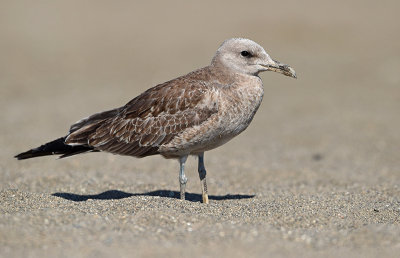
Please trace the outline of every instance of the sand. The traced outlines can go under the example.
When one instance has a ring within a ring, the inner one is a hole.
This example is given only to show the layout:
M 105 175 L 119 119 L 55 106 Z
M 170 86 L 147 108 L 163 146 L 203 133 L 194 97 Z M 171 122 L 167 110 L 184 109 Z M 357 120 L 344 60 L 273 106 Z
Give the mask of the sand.
M 189 4 L 170 2 L 158 6 L 122 2 L 63 2 L 59 3 L 3 1 L 0 5 L 0 109 L 0 257 L 246 257 L 396 257 L 400 252 L 400 60 L 398 1 L 353 1 L 303 1 L 262 3 L 200 2 Z M 96 153 L 60 160 L 50 157 L 21 161 L 11 158 L 16 154 L 65 134 L 70 124 L 90 114 L 122 105 L 147 88 L 208 64 L 218 45 L 225 39 L 234 36 L 248 37 L 261 44 L 273 58 L 291 65 L 297 72 L 298 80 L 271 73 L 262 74 L 266 95 L 254 121 L 246 131 L 227 144 L 205 154 L 210 200 L 210 205 L 200 204 L 201 192 L 195 157 L 190 157 L 187 163 L 187 201 L 178 200 L 178 162 L 157 157 L 139 159 Z

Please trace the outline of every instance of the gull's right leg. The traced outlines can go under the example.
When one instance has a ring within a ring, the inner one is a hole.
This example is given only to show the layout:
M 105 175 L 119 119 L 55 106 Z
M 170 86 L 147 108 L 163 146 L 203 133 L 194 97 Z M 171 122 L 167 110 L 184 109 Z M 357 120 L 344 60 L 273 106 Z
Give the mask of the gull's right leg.
M 198 155 L 198 171 L 201 183 L 202 191 L 202 197 L 203 203 L 209 204 L 208 197 L 207 187 L 206 180 L 206 170 L 204 164 L 204 152 Z
M 181 200 L 185 200 L 185 189 L 187 181 L 188 180 L 186 176 L 185 177 L 184 169 L 185 163 L 187 159 L 188 155 L 186 155 L 179 158 L 180 166 L 179 183 L 180 181 L 180 196 Z

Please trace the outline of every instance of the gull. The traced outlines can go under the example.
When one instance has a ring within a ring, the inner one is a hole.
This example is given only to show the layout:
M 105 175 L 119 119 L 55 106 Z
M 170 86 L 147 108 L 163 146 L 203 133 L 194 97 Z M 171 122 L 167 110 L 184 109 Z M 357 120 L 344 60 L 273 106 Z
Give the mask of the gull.
M 19 160 L 48 155 L 58 155 L 62 158 L 87 152 L 108 152 L 114 154 L 131 156 L 139 158 L 159 154 L 168 159 L 176 159 L 180 162 L 179 178 L 181 199 L 185 200 L 185 188 L 188 179 L 185 175 L 185 163 L 189 155 L 198 156 L 198 170 L 201 186 L 203 203 L 208 203 L 208 194 L 206 181 L 206 171 L 204 163 L 204 152 L 223 145 L 246 129 L 252 120 L 261 103 L 264 93 L 262 80 L 259 76 L 259 72 L 272 71 L 296 78 L 296 73 L 291 67 L 272 59 L 260 45 L 251 40 L 243 38 L 231 38 L 223 42 L 212 59 L 211 64 L 182 76 L 152 87 L 133 99 L 124 106 L 107 111 L 94 114 L 77 122 L 71 126 L 67 135 L 15 156 Z

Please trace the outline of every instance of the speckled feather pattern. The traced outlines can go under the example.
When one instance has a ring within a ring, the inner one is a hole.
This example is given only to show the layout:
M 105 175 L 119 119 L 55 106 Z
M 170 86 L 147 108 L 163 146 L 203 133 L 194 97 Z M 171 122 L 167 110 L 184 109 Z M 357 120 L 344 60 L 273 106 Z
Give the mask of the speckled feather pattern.
M 70 133 L 66 139 L 66 144 L 77 145 L 87 145 L 95 149 L 116 154 L 143 157 L 156 154 L 160 154 L 168 158 L 176 158 L 183 155 L 199 153 L 220 146 L 244 130 L 251 121 L 262 99 L 263 91 L 261 79 L 256 76 L 229 74 L 216 67 L 208 66 L 178 78 L 151 88 L 128 103 L 123 107 L 97 114 L 82 120 L 71 126 Z

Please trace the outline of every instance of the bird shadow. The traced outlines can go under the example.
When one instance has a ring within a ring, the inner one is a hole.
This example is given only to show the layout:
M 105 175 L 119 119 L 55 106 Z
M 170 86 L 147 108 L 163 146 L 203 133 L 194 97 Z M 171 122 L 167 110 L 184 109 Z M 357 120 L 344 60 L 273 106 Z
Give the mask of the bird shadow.
M 127 198 L 137 196 L 155 196 L 171 198 L 176 199 L 180 199 L 180 192 L 176 191 L 162 190 L 158 190 L 142 193 L 128 193 L 123 191 L 115 190 L 110 190 L 98 194 L 90 195 L 84 195 L 69 193 L 62 192 L 54 193 L 51 195 L 75 202 L 79 202 L 86 201 L 90 199 L 95 200 L 115 200 Z M 247 199 L 255 197 L 255 195 L 231 194 L 225 195 L 209 195 L 209 200 L 230 200 Z M 194 202 L 198 202 L 202 200 L 202 195 L 198 194 L 190 193 L 186 193 L 185 198 L 188 201 Z

